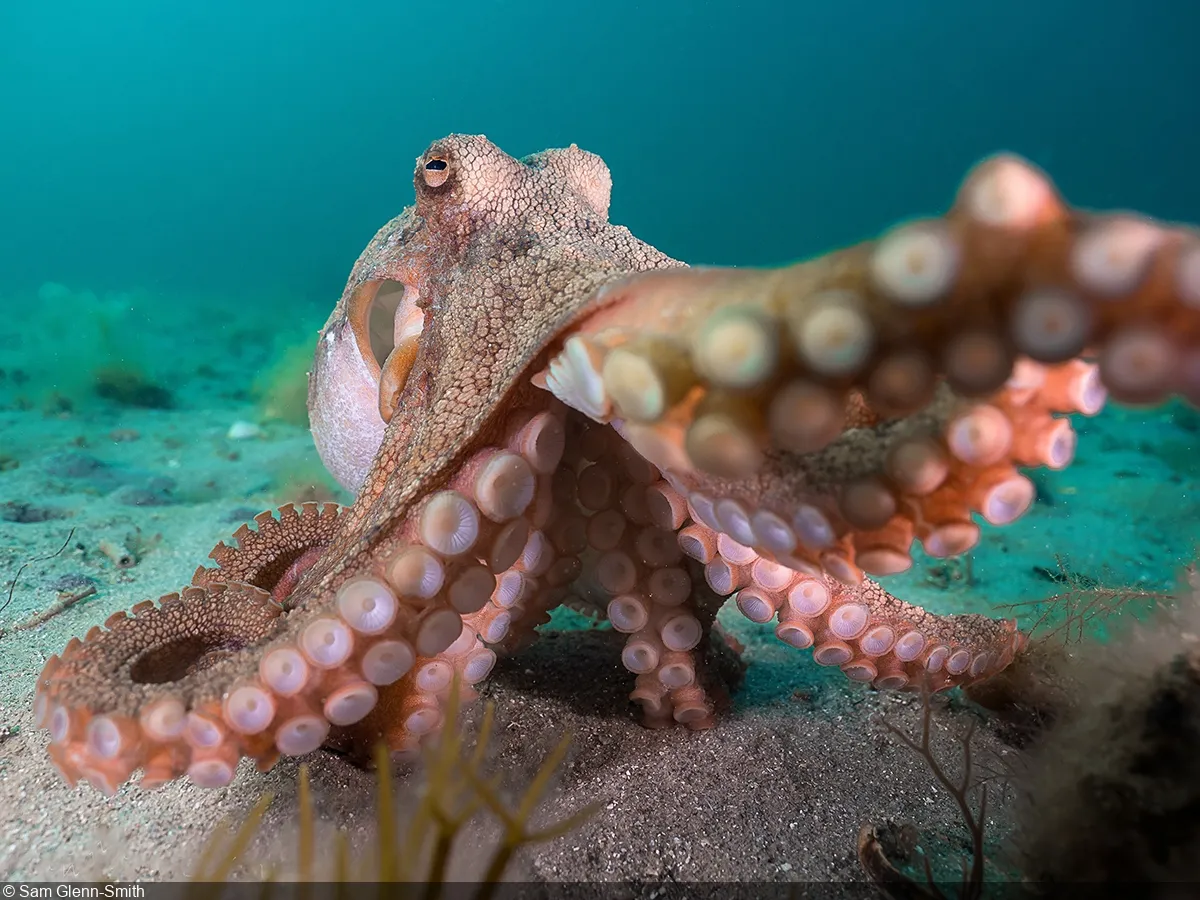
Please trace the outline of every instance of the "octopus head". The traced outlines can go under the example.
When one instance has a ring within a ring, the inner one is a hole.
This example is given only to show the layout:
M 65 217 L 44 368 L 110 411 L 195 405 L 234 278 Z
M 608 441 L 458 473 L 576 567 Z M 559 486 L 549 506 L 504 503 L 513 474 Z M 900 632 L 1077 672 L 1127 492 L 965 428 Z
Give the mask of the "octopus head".
M 514 229 L 543 231 L 546 218 L 567 215 L 582 229 L 607 222 L 611 185 L 610 172 L 600 157 L 574 147 L 545 151 L 517 161 L 483 137 L 455 135 L 432 144 L 416 161 L 413 179 L 417 203 L 380 230 L 356 265 L 341 300 L 321 332 L 310 380 L 308 405 L 315 443 L 325 466 L 342 486 L 357 494 L 367 476 L 417 360 L 429 318 L 438 314 L 446 284 L 480 255 L 471 246 L 485 236 Z

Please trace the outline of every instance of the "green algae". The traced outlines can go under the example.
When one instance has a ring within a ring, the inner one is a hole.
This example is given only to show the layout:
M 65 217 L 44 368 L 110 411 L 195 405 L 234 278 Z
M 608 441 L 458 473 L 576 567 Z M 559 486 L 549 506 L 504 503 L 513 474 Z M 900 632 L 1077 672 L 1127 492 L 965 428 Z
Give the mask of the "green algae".
M 494 705 L 488 704 L 473 747 L 469 747 L 458 722 L 459 701 L 452 698 L 446 711 L 447 727 L 423 749 L 424 777 L 416 808 L 405 822 L 399 817 L 388 749 L 380 743 L 373 752 L 377 776 L 374 846 L 356 852 L 351 849 L 345 830 L 339 829 L 333 839 L 331 867 L 317 867 L 316 813 L 306 765 L 300 765 L 297 787 L 298 814 L 296 848 L 299 869 L 286 880 L 340 884 L 353 881 L 413 885 L 413 895 L 436 900 L 451 879 L 450 864 L 452 852 L 465 838 L 467 824 L 480 815 L 489 815 L 500 827 L 500 838 L 491 850 L 475 898 L 483 900 L 491 896 L 516 854 L 526 846 L 556 839 L 572 830 L 595 812 L 594 804 L 538 828 L 532 824 L 570 747 L 570 736 L 566 734 L 549 753 L 515 804 L 504 797 L 500 777 L 487 771 L 486 761 L 495 719 Z M 249 849 L 261 829 L 263 818 L 273 799 L 269 794 L 261 796 L 236 831 L 226 821 L 211 835 L 193 873 L 190 896 L 198 900 L 220 897 L 224 885 L 248 862 Z M 281 873 L 278 866 L 269 868 L 260 892 L 266 897 L 277 893 Z M 397 892 L 384 889 L 381 893 L 393 897 Z M 457 684 L 450 695 L 457 697 Z

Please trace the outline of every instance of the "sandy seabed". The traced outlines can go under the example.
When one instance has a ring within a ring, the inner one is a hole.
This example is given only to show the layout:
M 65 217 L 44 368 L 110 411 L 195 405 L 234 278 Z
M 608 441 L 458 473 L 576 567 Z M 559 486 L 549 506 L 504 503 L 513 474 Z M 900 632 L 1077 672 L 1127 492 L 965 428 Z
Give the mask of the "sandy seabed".
M 275 795 L 242 872 L 295 865 L 297 760 L 285 760 L 263 775 L 245 763 L 231 787 L 208 791 L 180 781 L 150 793 L 129 784 L 111 798 L 65 784 L 45 756 L 47 737 L 32 726 L 33 682 L 47 657 L 112 613 L 184 586 L 213 545 L 260 511 L 298 499 L 334 498 L 304 427 L 269 418 L 252 383 L 290 346 L 312 339 L 325 311 L 224 298 L 89 294 L 60 289 L 38 297 L 2 296 L 0 412 L 0 602 L 25 561 L 0 623 L 0 880 L 183 879 L 191 873 L 207 837 L 222 819 L 240 821 L 265 791 Z M 965 851 L 967 836 L 952 801 L 937 786 L 925 762 L 895 742 L 881 723 L 884 717 L 912 731 L 919 727 L 920 699 L 855 685 L 774 639 L 771 629 L 742 620 L 730 603 L 720 619 L 745 645 L 746 677 L 728 713 L 712 732 L 650 731 L 639 726 L 613 632 L 558 616 L 538 645 L 499 664 L 481 692 L 497 706 L 492 766 L 517 788 L 523 785 L 565 731 L 575 739 L 547 806 L 549 818 L 597 801 L 600 810 L 575 832 L 523 852 L 508 873 L 515 879 L 560 881 L 841 881 L 862 879 L 854 848 L 863 822 L 910 821 L 946 859 Z M 1038 474 L 1039 503 L 1013 528 L 989 530 L 967 566 L 919 558 L 911 572 L 884 581 L 891 591 L 940 612 L 986 612 L 1055 594 L 1059 560 L 1096 583 L 1166 588 L 1196 548 L 1200 473 L 1195 451 L 1200 415 L 1175 407 L 1153 413 L 1113 410 L 1077 423 L 1082 436 L 1075 465 L 1063 472 Z M 372 841 L 376 780 L 337 756 L 321 753 L 310 758 L 315 803 L 323 829 L 344 828 L 354 848 Z M 1017 753 L 983 712 L 954 694 L 936 701 L 937 744 L 948 761 L 957 760 L 953 736 L 973 721 L 980 767 L 1001 767 Z M 116 363 L 136 369 L 171 393 L 170 408 L 146 409 L 95 396 L 95 369 Z M 452 870 L 465 879 L 480 870 L 494 834 L 484 822 L 465 841 Z M 1012 827 L 1009 793 L 992 791 L 987 832 L 997 854 Z M 13 629 L 90 586 L 96 591 L 34 628 Z M 417 781 L 413 770 L 400 766 L 401 803 Z M 468 736 L 480 720 L 478 704 L 464 712 Z M 279 336 L 279 321 L 301 321 L 294 332 Z M 113 547 L 129 549 L 133 561 L 114 558 Z

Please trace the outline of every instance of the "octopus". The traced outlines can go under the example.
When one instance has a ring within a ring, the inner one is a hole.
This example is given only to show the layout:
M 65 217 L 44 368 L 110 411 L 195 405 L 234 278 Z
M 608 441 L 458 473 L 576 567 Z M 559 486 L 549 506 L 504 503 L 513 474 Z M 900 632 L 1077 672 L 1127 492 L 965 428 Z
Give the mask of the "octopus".
M 115 614 L 49 659 L 36 684 L 35 719 L 49 734 L 49 756 L 65 778 L 112 794 L 137 771 L 145 788 L 185 777 L 206 788 L 230 784 L 244 756 L 265 771 L 279 759 L 328 747 L 359 753 L 382 742 L 397 755 L 411 754 L 442 726 L 451 699 L 473 698 L 500 654 L 522 648 L 560 604 L 603 617 L 625 637 L 621 657 L 646 726 L 709 729 L 721 710 L 713 671 L 718 609 L 731 597 L 742 614 L 851 679 L 885 690 L 950 688 L 987 679 L 1007 667 L 1028 643 L 1016 622 L 977 615 L 935 615 L 892 595 L 870 579 L 910 568 L 914 541 L 935 558 L 963 554 L 980 540 L 980 521 L 1007 526 L 1031 508 L 1036 489 L 1019 467 L 1067 467 L 1077 443 L 1068 414 L 1096 415 L 1108 400 L 1152 406 L 1173 395 L 1200 402 L 1200 233 L 1143 216 L 1072 209 L 1041 170 L 1014 155 L 994 155 L 968 173 L 946 215 L 907 221 L 862 244 L 778 269 L 689 268 L 607 221 L 612 177 L 602 159 L 575 146 L 513 159 L 482 136 L 453 136 L 434 143 L 415 161 L 415 204 L 380 230 L 363 253 L 320 336 L 308 387 L 313 439 L 329 472 L 356 497 L 351 507 L 305 503 L 263 513 L 216 548 L 184 589 Z

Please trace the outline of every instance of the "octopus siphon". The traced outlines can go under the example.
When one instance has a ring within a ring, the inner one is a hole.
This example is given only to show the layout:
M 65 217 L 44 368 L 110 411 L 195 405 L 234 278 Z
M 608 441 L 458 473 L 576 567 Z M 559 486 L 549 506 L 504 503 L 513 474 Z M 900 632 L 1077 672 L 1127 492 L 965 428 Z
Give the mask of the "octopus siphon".
M 980 539 L 979 520 L 1006 526 L 1032 506 L 1036 488 L 1017 467 L 1067 467 L 1077 440 L 1066 414 L 1096 415 L 1107 401 L 1153 405 L 1173 395 L 1200 402 L 1200 233 L 1135 214 L 1082 212 L 1067 205 L 1041 170 L 1013 155 L 992 156 L 970 171 L 946 215 L 903 222 L 873 241 L 777 269 L 689 268 L 608 221 L 611 175 L 601 158 L 572 146 L 515 160 L 480 135 L 438 140 L 415 162 L 415 204 L 381 229 L 359 259 L 319 339 L 308 390 L 313 437 L 326 468 L 356 498 L 352 506 L 289 504 L 240 528 L 182 590 L 113 615 L 49 659 L 36 684 L 35 721 L 50 732 L 49 755 L 64 777 L 112 794 L 137 771 L 147 788 L 185 776 L 198 786 L 226 786 L 246 756 L 264 771 L 280 759 L 328 747 L 364 751 L 383 741 L 396 754 L 411 753 L 441 727 L 451 690 L 470 699 L 498 657 L 530 642 L 560 604 L 603 617 L 625 636 L 621 657 L 645 725 L 709 729 L 720 711 L 711 670 L 715 614 L 728 597 L 753 622 L 772 623 L 779 639 L 877 689 L 944 689 L 989 678 L 1009 665 L 1027 641 L 1015 622 L 976 615 L 934 615 L 891 595 L 868 577 L 906 570 L 914 540 L 935 558 L 963 554 Z

